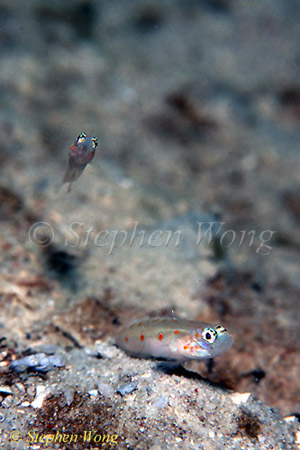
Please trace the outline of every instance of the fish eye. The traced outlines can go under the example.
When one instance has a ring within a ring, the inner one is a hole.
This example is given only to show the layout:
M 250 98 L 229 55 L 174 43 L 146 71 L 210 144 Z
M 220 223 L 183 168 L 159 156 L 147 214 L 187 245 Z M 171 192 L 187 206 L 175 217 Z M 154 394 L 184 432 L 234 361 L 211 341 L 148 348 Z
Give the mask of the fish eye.
M 87 136 L 86 133 L 83 132 L 79 134 L 77 138 L 77 140 L 84 138 L 88 137 Z
M 206 328 L 202 331 L 201 335 L 202 339 L 203 339 L 209 343 L 212 344 L 216 339 L 216 333 L 214 329 L 210 328 Z

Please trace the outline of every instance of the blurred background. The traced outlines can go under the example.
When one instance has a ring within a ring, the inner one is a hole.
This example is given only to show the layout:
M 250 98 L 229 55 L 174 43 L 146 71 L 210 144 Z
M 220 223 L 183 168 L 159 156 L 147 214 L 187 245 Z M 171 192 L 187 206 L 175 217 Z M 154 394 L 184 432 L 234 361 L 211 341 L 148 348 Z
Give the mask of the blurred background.
M 0 0 L 0 160 L 1 332 L 21 350 L 35 343 L 61 343 L 62 337 L 56 329 L 64 326 L 84 344 L 113 335 L 117 324 L 140 315 L 168 313 L 172 308 L 179 316 L 224 324 L 234 335 L 235 347 L 219 359 L 211 375 L 197 363 L 192 368 L 233 390 L 247 391 L 285 414 L 300 413 L 299 259 L 300 237 L 300 93 L 299 74 L 300 6 L 298 0 L 121 0 L 50 0 Z M 124 230 L 131 233 L 136 223 L 141 230 L 182 230 L 183 238 L 180 247 L 120 246 L 109 256 L 108 248 L 95 245 L 94 236 L 101 230 Z M 58 190 L 68 162 L 68 150 L 81 132 L 98 137 L 99 143 L 94 159 L 67 194 L 65 186 Z M 197 222 L 225 222 L 224 229 L 231 231 L 225 246 L 219 235 L 197 247 Z M 48 245 L 37 245 L 28 237 L 29 227 L 40 222 L 48 223 L 38 234 Z M 258 251 L 264 230 L 273 231 L 269 235 L 266 252 Z M 76 242 L 70 225 L 76 222 Z

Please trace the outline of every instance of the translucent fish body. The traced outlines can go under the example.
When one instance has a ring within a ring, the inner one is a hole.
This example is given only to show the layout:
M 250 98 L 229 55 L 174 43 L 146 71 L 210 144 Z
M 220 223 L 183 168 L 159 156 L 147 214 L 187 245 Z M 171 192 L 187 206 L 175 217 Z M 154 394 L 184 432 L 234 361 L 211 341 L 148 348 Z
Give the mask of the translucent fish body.
M 74 144 L 69 151 L 69 159 L 67 168 L 63 179 L 63 183 L 71 183 L 77 180 L 84 170 L 88 163 L 90 163 L 94 157 L 96 148 L 98 144 L 97 138 L 92 137 L 88 136 L 84 133 L 81 133 L 77 138 Z
M 220 325 L 214 326 L 204 323 L 175 318 L 158 318 L 156 319 L 148 319 L 136 321 L 123 329 L 117 337 L 117 345 L 131 355 L 137 357 L 162 359 L 181 363 L 190 360 L 203 360 L 213 358 L 225 352 L 233 343 L 233 339 L 224 327 Z

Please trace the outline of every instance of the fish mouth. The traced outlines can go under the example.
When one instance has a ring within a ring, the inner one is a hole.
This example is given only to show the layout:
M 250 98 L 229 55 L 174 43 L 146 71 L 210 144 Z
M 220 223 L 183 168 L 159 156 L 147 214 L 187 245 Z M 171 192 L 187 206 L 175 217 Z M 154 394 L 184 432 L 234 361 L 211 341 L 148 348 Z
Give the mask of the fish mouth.
M 234 340 L 232 336 L 226 331 L 225 331 L 220 334 L 218 339 L 216 341 L 216 345 L 211 351 L 211 357 L 219 356 L 220 355 L 227 351 L 233 344 Z
M 234 341 L 233 337 L 227 332 L 225 333 L 227 334 L 223 334 L 222 337 L 222 341 L 221 345 L 224 350 L 224 351 L 228 349 L 233 345 Z

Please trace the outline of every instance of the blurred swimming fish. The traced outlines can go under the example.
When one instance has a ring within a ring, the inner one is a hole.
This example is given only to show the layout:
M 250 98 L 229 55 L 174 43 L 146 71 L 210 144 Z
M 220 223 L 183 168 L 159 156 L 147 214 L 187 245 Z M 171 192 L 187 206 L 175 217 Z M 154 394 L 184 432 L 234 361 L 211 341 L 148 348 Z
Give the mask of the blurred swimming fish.
M 77 138 L 74 144 L 69 151 L 69 156 L 68 165 L 64 176 L 61 184 L 69 183 L 68 192 L 70 192 L 72 183 L 78 179 L 83 172 L 86 166 L 93 160 L 98 143 L 98 139 L 95 137 L 90 137 L 85 133 L 81 133 Z

